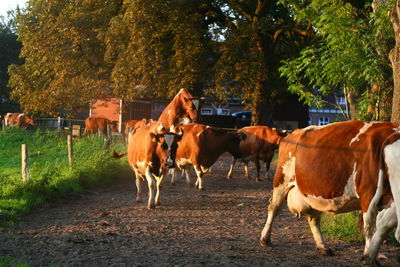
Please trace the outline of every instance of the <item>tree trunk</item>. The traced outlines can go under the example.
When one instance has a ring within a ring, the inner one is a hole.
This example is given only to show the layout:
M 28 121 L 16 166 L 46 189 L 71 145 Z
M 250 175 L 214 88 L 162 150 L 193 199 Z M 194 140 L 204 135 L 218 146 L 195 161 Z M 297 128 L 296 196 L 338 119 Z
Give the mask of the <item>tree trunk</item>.
M 358 114 L 358 111 L 356 106 L 358 97 L 357 93 L 351 90 L 349 90 L 347 94 L 347 100 L 349 105 L 350 111 L 350 115 L 351 119 L 356 119 Z
M 400 23 L 399 19 L 400 11 L 400 4 L 397 0 L 395 6 L 392 11 L 391 9 L 390 15 L 391 23 L 392 21 L 395 37 L 395 47 L 391 50 L 389 54 L 389 58 L 391 62 L 393 70 L 393 75 L 394 87 L 393 91 L 392 110 L 391 121 L 395 123 L 400 123 Z

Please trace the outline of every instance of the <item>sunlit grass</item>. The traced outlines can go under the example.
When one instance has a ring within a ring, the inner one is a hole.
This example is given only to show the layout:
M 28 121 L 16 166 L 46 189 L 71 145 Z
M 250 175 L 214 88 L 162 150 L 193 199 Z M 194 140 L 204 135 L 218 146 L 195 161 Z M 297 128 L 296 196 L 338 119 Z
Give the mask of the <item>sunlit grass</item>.
M 67 139 L 66 134 L 61 132 L 38 130 L 32 132 L 14 128 L 8 128 L 0 132 L 0 225 L 14 223 L 20 215 L 29 211 L 32 207 L 55 198 L 76 192 L 80 192 L 85 188 L 102 183 L 109 183 L 116 179 L 128 176 L 129 170 L 125 159 L 119 160 L 113 159 L 110 152 L 104 150 L 104 140 L 95 136 L 86 137 L 74 140 L 74 153 L 73 168 L 68 164 Z M 30 178 L 25 185 L 21 177 L 21 144 L 27 144 L 29 153 L 29 168 Z M 120 151 L 124 150 L 124 146 L 121 141 L 113 143 L 110 149 L 116 148 Z

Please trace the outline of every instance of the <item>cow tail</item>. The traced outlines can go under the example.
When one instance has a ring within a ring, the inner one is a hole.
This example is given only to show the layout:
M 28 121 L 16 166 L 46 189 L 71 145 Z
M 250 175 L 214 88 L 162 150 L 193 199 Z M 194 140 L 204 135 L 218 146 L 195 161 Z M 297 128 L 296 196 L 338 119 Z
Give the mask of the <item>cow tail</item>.
M 377 188 L 375 193 L 368 207 L 368 209 L 366 213 L 364 225 L 369 227 L 369 229 L 365 229 L 365 231 L 371 234 L 375 231 L 376 221 L 377 216 L 378 212 L 378 206 L 383 194 L 384 180 L 385 169 L 384 154 L 384 149 L 386 145 L 387 142 L 385 141 L 382 146 L 381 149 L 379 157 L 380 157 L 380 165 L 378 179 Z
M 113 153 L 113 157 L 117 159 L 119 159 L 127 155 L 127 152 L 120 154 L 118 154 L 114 149 Z

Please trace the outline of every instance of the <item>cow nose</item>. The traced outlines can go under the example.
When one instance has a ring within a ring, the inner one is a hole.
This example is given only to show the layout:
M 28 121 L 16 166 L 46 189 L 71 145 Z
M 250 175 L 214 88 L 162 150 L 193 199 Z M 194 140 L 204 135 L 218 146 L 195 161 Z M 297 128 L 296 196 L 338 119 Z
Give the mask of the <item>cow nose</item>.
M 173 165 L 175 165 L 173 160 L 170 158 L 168 158 L 166 162 L 166 167 L 169 168 L 174 168 L 175 166 Z

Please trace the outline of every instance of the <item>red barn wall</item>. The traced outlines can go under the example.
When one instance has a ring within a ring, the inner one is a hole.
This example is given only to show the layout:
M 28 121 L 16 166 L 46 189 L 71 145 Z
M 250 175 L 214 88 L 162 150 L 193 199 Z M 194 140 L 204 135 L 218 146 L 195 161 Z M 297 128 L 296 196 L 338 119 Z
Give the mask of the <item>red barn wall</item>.
M 92 105 L 92 111 L 91 116 L 94 117 L 101 117 L 106 118 L 112 121 L 119 121 L 120 100 L 117 98 L 113 98 L 109 97 L 111 98 L 107 98 L 97 99 Z

